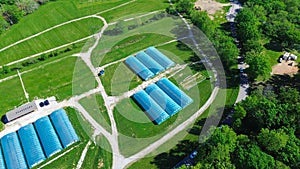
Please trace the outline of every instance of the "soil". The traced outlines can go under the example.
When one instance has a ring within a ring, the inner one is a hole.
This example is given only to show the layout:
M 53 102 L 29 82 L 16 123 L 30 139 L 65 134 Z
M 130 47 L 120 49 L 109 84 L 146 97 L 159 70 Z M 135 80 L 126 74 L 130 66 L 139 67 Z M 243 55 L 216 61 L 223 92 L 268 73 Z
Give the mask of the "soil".
M 231 4 L 227 3 L 228 4 L 216 2 L 215 0 L 198 0 L 195 4 L 195 8 L 198 9 L 199 9 L 203 11 L 207 11 L 210 16 L 214 14 L 218 11 L 221 11 L 224 6 L 228 6 Z
M 295 74 L 297 73 L 299 69 L 297 65 L 297 62 L 293 61 L 282 61 L 282 63 L 279 63 L 272 67 L 272 74 L 284 75 L 285 74 Z

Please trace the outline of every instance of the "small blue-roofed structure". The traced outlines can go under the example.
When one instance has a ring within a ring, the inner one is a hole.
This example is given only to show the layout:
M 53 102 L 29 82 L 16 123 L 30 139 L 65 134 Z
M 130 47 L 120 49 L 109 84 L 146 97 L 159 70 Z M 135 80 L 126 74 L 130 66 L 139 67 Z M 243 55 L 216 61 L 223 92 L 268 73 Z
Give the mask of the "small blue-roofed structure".
M 58 135 L 63 146 L 65 148 L 72 144 L 73 143 L 79 141 L 79 139 L 68 117 L 66 113 L 63 109 L 59 109 L 50 114 L 50 118 L 55 129 L 58 134 Z
M 142 51 L 142 52 L 137 53 L 136 58 L 142 63 L 155 75 L 159 74 L 160 72 L 164 71 L 164 68 L 158 63 L 147 54 L 146 53 Z
M 170 117 L 152 98 L 143 90 L 140 91 L 133 95 L 133 98 L 138 104 L 146 113 L 149 118 L 155 123 L 159 125 Z
M 146 53 L 151 57 L 158 63 L 163 67 L 166 69 L 167 69 L 175 65 L 175 63 L 166 56 L 163 54 L 158 50 L 154 47 L 150 47 L 146 49 L 145 53 Z
M 25 158 L 29 167 L 30 168 L 31 168 L 40 163 L 46 159 L 41 146 L 40 142 L 33 125 L 31 124 L 30 124 L 23 127 L 18 130 L 18 133 L 22 147 L 24 152 Z
M 47 156 L 47 158 L 60 151 L 63 149 L 59 139 L 56 133 L 48 116 L 45 116 L 45 117 L 38 119 L 34 124 L 35 127 L 42 146 L 46 156 Z
M 18 136 L 16 132 L 12 132 L 14 133 L 10 133 L 2 137 L 1 142 L 1 144 L 3 152 L 5 162 L 8 169 L 26 169 L 28 168 L 26 163 L 22 149 L 19 141 Z
M 136 58 L 132 56 L 129 56 L 125 61 L 126 65 L 140 77 L 144 80 L 147 80 L 153 77 L 154 75 L 149 69 Z
M 184 108 L 193 102 L 193 100 L 181 90 L 179 88 L 166 78 L 163 78 L 156 83 L 159 88 L 160 88 L 170 97 L 180 106 L 183 108 Z
M 182 109 L 181 106 L 180 106 L 172 99 L 163 91 L 155 84 L 150 84 L 145 90 L 158 105 L 163 109 L 171 116 L 172 116 L 178 112 Z
M 0 169 L 5 169 L 5 165 L 4 158 L 2 153 L 2 149 L 0 146 Z

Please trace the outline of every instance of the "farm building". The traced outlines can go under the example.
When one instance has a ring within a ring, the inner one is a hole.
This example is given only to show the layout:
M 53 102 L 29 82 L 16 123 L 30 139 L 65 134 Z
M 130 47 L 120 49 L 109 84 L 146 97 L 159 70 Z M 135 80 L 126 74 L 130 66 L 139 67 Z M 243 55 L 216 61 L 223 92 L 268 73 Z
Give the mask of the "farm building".
M 64 148 L 68 147 L 70 145 L 75 142 L 79 141 L 79 139 L 66 113 L 63 109 L 61 109 L 54 111 L 51 115 L 50 113 L 50 118 L 55 129 L 57 133 Z
M 19 141 L 18 136 L 16 132 L 13 132 L 6 135 L 1 138 L 1 144 L 3 152 L 5 162 L 8 169 L 26 169 L 28 168 L 26 163 L 24 155 Z
M 38 135 L 40 139 L 43 149 L 47 158 L 51 157 L 51 156 L 60 151 L 63 149 L 60 142 L 58 137 L 54 129 L 48 116 L 47 116 L 37 120 L 34 124 L 35 127 Z
M 158 63 L 163 67 L 166 69 L 167 69 L 175 65 L 175 63 L 166 56 L 163 54 L 158 50 L 154 47 L 150 47 L 146 49 L 145 53 L 146 53 L 151 57 Z
M 156 83 L 159 88 L 163 90 L 166 94 L 174 100 L 177 104 L 183 108 L 184 108 L 193 102 L 194 101 L 181 90 L 179 88 L 166 78 L 163 78 Z
M 129 56 L 125 61 L 126 65 L 136 74 L 144 80 L 147 80 L 153 77 L 154 75 L 149 69 L 136 58 L 132 56 Z
M 168 113 L 168 115 L 172 116 L 181 110 L 181 107 L 174 101 L 163 91 L 155 84 L 150 84 L 145 90 L 151 97 L 156 103 L 160 105 L 162 109 Z
M 30 124 L 23 127 L 18 130 L 18 134 L 20 139 L 21 145 L 24 152 L 25 158 L 29 167 L 30 168 L 31 168 L 38 164 L 46 159 L 46 158 L 43 152 L 40 142 L 33 125 L 31 124 Z
M 142 63 L 155 75 L 159 74 L 160 72 L 164 71 L 164 68 L 158 63 L 147 54 L 144 52 L 139 52 L 138 54 L 137 52 L 136 58 Z
M 149 118 L 155 123 L 159 125 L 170 117 L 152 98 L 143 90 L 140 91 L 133 95 L 133 98 L 138 104 L 146 113 Z

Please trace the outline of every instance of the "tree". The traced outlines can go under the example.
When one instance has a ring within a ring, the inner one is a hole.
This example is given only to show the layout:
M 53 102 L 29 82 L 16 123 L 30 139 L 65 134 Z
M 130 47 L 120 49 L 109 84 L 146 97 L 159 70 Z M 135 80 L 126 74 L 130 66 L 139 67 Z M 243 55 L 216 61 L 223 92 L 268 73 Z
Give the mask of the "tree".
M 0 34 L 6 30 L 9 26 L 9 25 L 3 17 L 0 17 Z
M 253 52 L 247 52 L 246 54 L 246 58 L 245 60 L 248 65 L 249 63 L 249 74 L 248 74 L 251 79 L 255 79 L 259 76 L 261 76 L 264 78 L 268 77 L 270 75 L 271 71 L 271 66 L 269 62 L 265 56 L 261 54 L 256 53 L 252 51 Z
M 262 129 L 260 134 L 257 137 L 258 142 L 260 146 L 267 150 L 268 152 L 275 153 L 279 150 L 283 148 L 286 144 L 289 138 L 289 136 L 282 130 L 275 131 L 277 130 Z
M 187 0 L 179 0 L 177 4 L 176 2 L 176 10 L 180 13 L 190 14 L 190 12 L 193 8 L 194 4 L 193 2 L 195 1 Z
M 18 23 L 21 18 L 23 17 L 24 13 L 24 12 L 18 9 L 17 6 L 13 5 L 2 5 L 0 11 L 8 23 L 9 22 L 11 25 L 14 24 Z

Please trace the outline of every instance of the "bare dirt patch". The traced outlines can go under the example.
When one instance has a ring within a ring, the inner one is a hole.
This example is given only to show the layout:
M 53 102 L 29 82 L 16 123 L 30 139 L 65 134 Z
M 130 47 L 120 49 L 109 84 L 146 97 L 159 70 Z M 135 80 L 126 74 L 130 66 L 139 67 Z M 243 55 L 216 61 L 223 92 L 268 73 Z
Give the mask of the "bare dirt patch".
M 214 15 L 217 11 L 222 11 L 222 9 L 224 6 L 228 6 L 231 4 L 229 3 L 225 3 L 227 4 L 217 2 L 214 0 L 198 0 L 195 4 L 195 8 L 198 9 L 202 10 L 203 11 L 207 11 L 210 16 Z
M 279 63 L 272 67 L 272 74 L 284 75 L 285 74 L 295 74 L 297 73 L 299 69 L 296 62 L 294 61 L 284 61 L 281 63 Z

